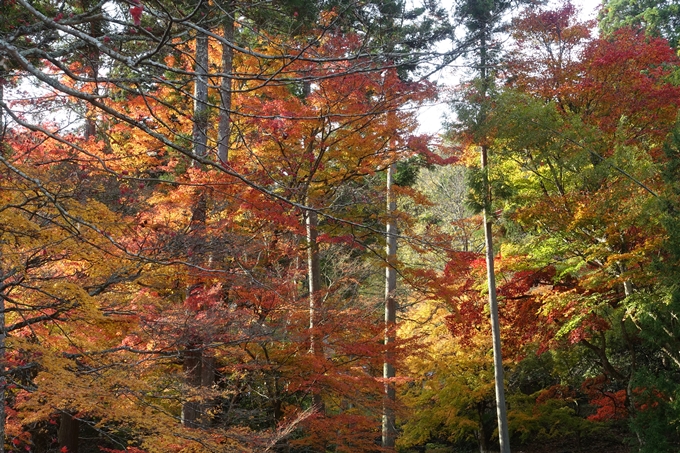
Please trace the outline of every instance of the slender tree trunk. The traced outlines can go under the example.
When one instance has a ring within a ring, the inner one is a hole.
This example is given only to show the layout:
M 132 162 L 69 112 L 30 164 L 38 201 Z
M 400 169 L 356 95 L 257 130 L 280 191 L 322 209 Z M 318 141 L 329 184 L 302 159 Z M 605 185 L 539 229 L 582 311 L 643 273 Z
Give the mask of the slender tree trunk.
M 6 371 L 6 335 L 5 312 L 5 301 L 4 297 L 0 296 L 0 453 L 4 453 L 5 429 L 6 412 L 5 408 L 6 402 L 6 388 L 7 384 Z M 0 119 L 2 114 L 2 110 L 0 107 Z M 0 85 L 0 93 L 2 93 L 2 88 Z
M 218 157 L 221 163 L 226 164 L 228 160 L 230 141 L 232 96 L 231 79 L 233 68 L 233 50 L 231 46 L 224 43 L 222 45 L 222 75 L 220 89 L 220 109 L 218 129 Z M 234 5 L 232 1 L 228 0 L 225 5 L 225 17 L 223 25 L 223 37 L 226 42 L 233 43 L 234 33 Z
M 201 361 L 201 386 L 204 391 L 204 400 L 201 402 L 199 419 L 202 427 L 208 427 L 210 423 L 210 410 L 214 405 L 214 399 L 211 395 L 212 388 L 215 381 L 215 372 L 216 362 L 215 357 L 202 354 Z
M 395 341 L 396 313 L 397 306 L 395 294 L 397 285 L 396 263 L 397 253 L 397 224 L 395 215 L 396 205 L 395 197 L 392 189 L 397 165 L 393 163 L 388 167 L 386 192 L 387 196 L 387 210 L 388 218 L 386 228 L 386 252 L 387 260 L 385 284 L 385 334 L 384 343 L 386 347 L 385 359 L 383 368 L 384 388 L 382 427 L 382 446 L 387 449 L 393 450 L 395 446 L 396 434 L 396 424 L 394 408 L 396 401 L 396 393 L 394 384 L 388 380 L 395 377 L 394 354 L 391 349 Z
M 309 300 L 309 320 L 310 342 L 310 353 L 320 360 L 323 356 L 323 339 L 319 332 L 321 313 L 321 301 L 320 296 L 321 282 L 319 252 L 317 239 L 318 235 L 318 215 L 314 210 L 308 209 L 305 214 L 307 242 L 307 256 Z M 319 391 L 314 391 L 313 400 L 314 406 L 322 411 L 323 403 Z M 309 206 L 309 199 L 306 200 Z
M 194 73 L 194 98 L 193 121 L 193 155 L 202 159 L 207 155 L 208 99 L 208 35 L 198 32 L 196 38 Z M 186 386 L 196 391 L 200 388 L 203 380 L 202 369 L 203 352 L 200 345 L 189 341 L 183 355 L 183 368 Z M 206 221 L 206 194 L 201 192 L 192 213 L 192 217 L 189 230 L 193 234 L 190 240 L 194 242 L 188 249 L 191 261 L 200 260 L 199 246 L 201 233 L 204 229 Z M 183 403 L 182 407 L 181 422 L 185 427 L 198 428 L 202 405 L 194 396 L 190 395 L 188 400 Z M 207 9 L 204 4 L 197 13 L 205 17 Z M 190 287 L 187 292 L 187 298 L 191 293 Z M 196 164 L 195 160 L 192 165 Z
M 489 296 L 489 304 L 492 332 L 495 387 L 500 449 L 501 453 L 510 453 L 509 436 L 504 388 L 504 373 L 502 359 L 499 317 L 495 277 L 491 214 L 489 211 L 490 192 L 487 190 L 486 196 L 487 198 L 483 212 L 488 286 Z M 482 146 L 482 171 L 488 170 L 487 154 L 488 150 L 486 146 Z
M 504 388 L 504 373 L 503 369 L 499 319 L 495 277 L 493 240 L 492 233 L 492 218 L 491 207 L 492 195 L 488 177 L 488 146 L 484 143 L 481 147 L 481 168 L 485 178 L 483 219 L 484 227 L 487 273 L 487 278 L 489 297 L 490 318 L 492 331 L 496 405 L 497 411 L 499 440 L 501 453 L 510 453 L 509 435 Z M 487 97 L 491 82 L 491 75 L 488 70 L 489 59 L 488 54 L 488 36 L 491 24 L 485 24 L 481 31 L 480 46 L 480 69 L 482 104 L 479 116 L 479 125 L 483 128 L 487 120 Z
M 205 397 L 209 392 L 215 381 L 215 357 L 207 356 L 202 351 L 191 344 L 184 352 L 183 365 L 185 376 L 185 383 L 195 391 L 203 394 L 195 396 L 184 403 L 182 407 L 181 420 L 182 424 L 187 427 L 194 428 L 204 427 L 208 425 L 209 421 L 207 413 L 212 404 L 211 400 Z
M 88 140 L 91 138 L 96 138 L 96 111 L 89 103 L 86 108 L 86 114 L 84 135 L 84 139 Z M 95 47 L 88 47 L 88 60 L 89 58 L 88 76 L 94 80 L 96 80 L 98 76 L 99 62 L 99 50 Z M 98 89 L 97 82 L 93 82 L 92 95 L 98 95 Z
M 5 132 L 4 111 L 4 107 L 2 106 L 4 102 L 4 82 L 0 82 L 0 146 L 2 146 Z M 0 81 L 4 81 L 7 75 L 6 71 L 0 71 Z M 0 152 L 3 152 L 2 148 L 0 148 Z
M 193 129 L 194 155 L 201 158 L 207 155 L 208 104 L 208 35 L 199 32 L 196 38 L 195 61 L 194 106 Z M 203 8 L 198 12 L 205 14 L 205 9 Z

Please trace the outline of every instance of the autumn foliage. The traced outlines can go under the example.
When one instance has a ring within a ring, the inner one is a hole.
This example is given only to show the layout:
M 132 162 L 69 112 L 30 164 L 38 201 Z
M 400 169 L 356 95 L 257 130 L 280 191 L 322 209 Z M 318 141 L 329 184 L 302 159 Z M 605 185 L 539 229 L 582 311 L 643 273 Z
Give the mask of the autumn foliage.
M 494 450 L 497 439 L 486 264 L 481 244 L 482 209 L 491 214 L 511 441 L 526 448 L 604 441 L 603 448 L 622 448 L 622 438 L 640 452 L 677 451 L 680 441 L 677 373 L 680 366 L 680 330 L 677 323 L 679 168 L 677 53 L 664 39 L 630 27 L 594 36 L 591 23 L 579 22 L 574 6 L 527 8 L 510 24 L 510 48 L 489 70 L 493 88 L 473 81 L 453 90 L 461 109 L 445 138 L 418 134 L 417 109 L 440 94 L 435 83 L 417 77 L 421 55 L 408 47 L 421 38 L 411 28 L 399 35 L 389 4 L 339 4 L 331 8 L 311 2 L 177 4 L 159 3 L 30 2 L 19 0 L 0 5 L 0 172 L 0 387 L 4 451 L 141 453 L 236 452 L 381 452 L 381 420 L 387 412 L 397 413 L 398 451 L 444 448 Z M 399 253 L 394 262 L 385 255 L 386 171 L 395 162 Z M 389 264 L 398 270 L 399 328 L 384 324 L 385 270 Z M 479 144 L 489 149 L 489 166 L 481 170 L 476 163 Z M 386 360 L 398 370 L 395 378 L 382 379 Z M 397 402 L 385 402 L 385 388 L 397 387 Z M 448 61 L 470 50 L 438 56 Z

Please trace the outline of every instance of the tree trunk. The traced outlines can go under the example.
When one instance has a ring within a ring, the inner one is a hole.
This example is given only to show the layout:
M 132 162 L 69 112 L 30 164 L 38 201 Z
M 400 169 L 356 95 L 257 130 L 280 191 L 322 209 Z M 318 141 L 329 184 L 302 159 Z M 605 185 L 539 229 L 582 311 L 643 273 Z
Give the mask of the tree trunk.
M 6 373 L 6 341 L 5 308 L 5 303 L 4 294 L 0 296 L 0 453 L 4 453 L 5 428 L 6 418 L 6 412 L 5 408 L 6 402 L 6 389 L 7 381 L 5 373 Z M 2 87 L 0 83 L 0 93 L 2 93 Z M 0 119 L 2 114 L 2 109 L 0 108 Z M 5 131 L 0 131 L 1 133 Z M 0 123 L 2 122 L 1 118 Z
M 4 83 L 0 81 L 0 144 L 2 146 L 5 132 L 4 109 L 3 105 L 4 101 Z M 4 80 L 7 76 L 7 72 L 0 70 L 0 80 Z M 1 453 L 1 449 L 0 452 Z
M 202 378 L 202 354 L 200 349 L 196 349 L 195 345 L 190 345 L 184 352 L 183 365 L 183 369 L 185 376 L 185 384 L 192 389 L 197 389 L 201 386 Z M 198 422 L 200 415 L 201 403 L 195 399 L 195 395 L 190 394 L 188 400 L 184 402 L 182 407 L 181 422 L 186 427 L 197 428 L 199 424 Z
M 397 252 L 397 224 L 395 215 L 396 203 L 392 188 L 397 165 L 393 163 L 388 167 L 386 192 L 387 196 L 387 212 L 388 218 L 386 228 L 386 252 L 387 260 L 385 284 L 385 334 L 384 343 L 386 347 L 385 358 L 383 369 L 384 387 L 382 429 L 382 447 L 393 451 L 395 446 L 396 434 L 396 428 L 394 407 L 396 402 L 396 394 L 394 384 L 388 380 L 395 377 L 394 354 L 391 349 L 395 341 L 396 313 L 397 305 L 395 295 L 397 284 L 396 264 Z
M 510 453 L 509 438 L 509 432 L 507 422 L 507 416 L 504 389 L 504 373 L 502 360 L 500 330 L 497 296 L 495 279 L 494 256 L 492 233 L 491 213 L 489 213 L 490 195 L 487 189 L 487 200 L 483 211 L 486 255 L 488 289 L 489 293 L 489 303 L 493 344 L 494 374 L 500 449 L 501 453 Z M 487 154 L 488 151 L 486 146 L 482 146 L 482 167 L 483 171 L 488 169 Z
M 208 37 L 205 33 L 198 32 L 196 39 L 195 60 L 194 106 L 193 127 L 194 155 L 200 158 L 207 156 L 208 104 Z M 203 7 L 198 14 L 205 14 L 205 10 Z
M 86 141 L 92 138 L 96 138 L 96 111 L 89 103 L 86 107 L 86 113 L 84 134 L 84 138 Z M 88 59 L 90 59 L 87 72 L 88 77 L 96 80 L 98 75 L 99 63 L 99 50 L 95 47 L 88 47 L 88 53 L 89 51 Z M 98 94 L 98 88 L 95 81 L 92 92 L 93 96 Z
M 211 386 L 214 380 L 214 359 L 204 355 L 203 347 L 205 339 L 197 337 L 193 337 L 188 340 L 183 356 L 183 368 L 185 379 L 185 384 L 188 389 L 188 399 L 183 403 L 181 421 L 184 426 L 195 428 L 199 427 L 204 420 L 202 416 L 205 406 L 199 397 L 200 387 Z M 205 258 L 206 251 L 202 245 L 205 238 L 205 228 L 207 217 L 207 194 L 202 190 L 198 195 L 198 199 L 193 209 L 189 229 L 190 237 L 187 253 L 192 264 L 200 264 Z M 187 290 L 187 298 L 191 295 L 191 286 Z
M 307 243 L 308 286 L 309 292 L 309 311 L 310 353 L 319 359 L 323 358 L 323 339 L 319 332 L 321 313 L 321 304 L 320 295 L 321 283 L 319 253 L 317 238 L 318 234 L 318 215 L 314 210 L 310 209 L 305 212 Z M 323 406 L 322 398 L 318 390 L 314 390 L 313 399 L 314 406 L 321 410 Z
M 183 403 L 182 410 L 181 421 L 184 426 L 192 428 L 206 427 L 209 424 L 208 411 L 212 403 L 210 399 L 207 399 L 205 394 L 209 392 L 215 381 L 215 357 L 205 356 L 203 351 L 191 345 L 184 351 L 183 367 L 186 385 L 197 393 L 193 395 L 189 394 L 189 400 Z
M 93 85 L 91 94 L 95 95 L 99 95 L 97 82 L 100 63 L 100 51 L 95 45 L 88 45 L 85 50 L 87 53 L 85 57 L 87 69 L 85 74 L 93 80 Z M 84 136 L 85 141 L 96 137 L 96 110 L 89 103 L 86 107 L 86 112 Z M 103 34 L 101 19 L 97 19 L 90 22 L 90 37 L 100 38 Z M 91 5 L 87 2 L 83 5 L 85 9 L 89 9 L 97 4 L 93 1 Z
M 215 357 L 203 355 L 201 359 L 201 386 L 205 391 L 204 399 L 201 403 L 200 416 L 199 414 L 201 426 L 209 427 L 211 421 L 210 410 L 214 405 L 214 399 L 211 395 L 212 388 L 215 382 L 215 372 L 216 362 Z
M 509 434 L 504 389 L 504 373 L 502 359 L 500 328 L 494 266 L 494 255 L 492 231 L 492 217 L 491 208 L 492 196 L 488 174 L 488 147 L 485 143 L 481 145 L 481 169 L 485 177 L 483 218 L 485 242 L 490 315 L 492 332 L 495 387 L 500 453 L 510 453 Z M 482 104 L 479 116 L 479 126 L 483 127 L 487 120 L 487 97 L 491 81 L 487 68 L 489 63 L 488 50 L 488 36 L 490 32 L 490 24 L 486 23 L 482 28 L 480 36 L 480 75 L 482 86 L 481 90 Z
M 230 142 L 231 120 L 230 116 L 232 104 L 232 97 L 231 78 L 233 70 L 233 50 L 231 46 L 224 43 L 222 45 L 222 75 L 220 89 L 220 108 L 218 130 L 218 158 L 222 164 L 226 164 L 228 160 Z M 234 5 L 232 1 L 228 0 L 225 6 L 225 17 L 223 25 L 223 39 L 229 43 L 233 43 L 234 33 Z
M 58 439 L 60 451 L 65 451 L 69 453 L 78 453 L 79 429 L 79 420 L 69 413 L 64 412 L 60 418 L 60 424 L 58 432 Z
M 478 439 L 479 449 L 480 453 L 489 453 L 489 436 L 484 422 L 485 402 L 481 402 L 477 403 L 478 421 Z

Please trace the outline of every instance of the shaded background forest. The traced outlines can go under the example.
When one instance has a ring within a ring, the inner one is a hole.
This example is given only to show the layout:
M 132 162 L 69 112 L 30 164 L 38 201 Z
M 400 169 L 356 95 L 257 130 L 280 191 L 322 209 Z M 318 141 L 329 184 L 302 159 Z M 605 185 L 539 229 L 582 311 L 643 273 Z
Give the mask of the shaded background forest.
M 677 0 L 611 0 L 602 6 L 597 21 L 583 22 L 573 5 L 493 0 L 460 0 L 451 5 L 374 0 L 167 1 L 161 0 L 2 0 L 0 4 L 0 421 L 0 451 L 71 452 L 410 452 L 499 451 L 484 226 L 491 227 L 501 336 L 509 444 L 517 451 L 600 451 L 671 452 L 680 449 L 680 287 L 680 156 Z M 435 102 L 448 102 L 451 112 L 444 136 L 418 133 L 418 109 Z M 431 75 L 450 67 L 464 68 L 448 86 L 431 82 Z

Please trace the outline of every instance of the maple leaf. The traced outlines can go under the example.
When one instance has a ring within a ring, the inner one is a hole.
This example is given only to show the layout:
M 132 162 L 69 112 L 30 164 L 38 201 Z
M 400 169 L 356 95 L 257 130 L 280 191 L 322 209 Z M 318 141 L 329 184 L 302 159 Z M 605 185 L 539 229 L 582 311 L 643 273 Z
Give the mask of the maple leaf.
M 129 11 L 133 19 L 135 25 L 139 26 L 141 23 L 141 19 L 143 11 L 143 5 L 139 4 L 129 7 Z

